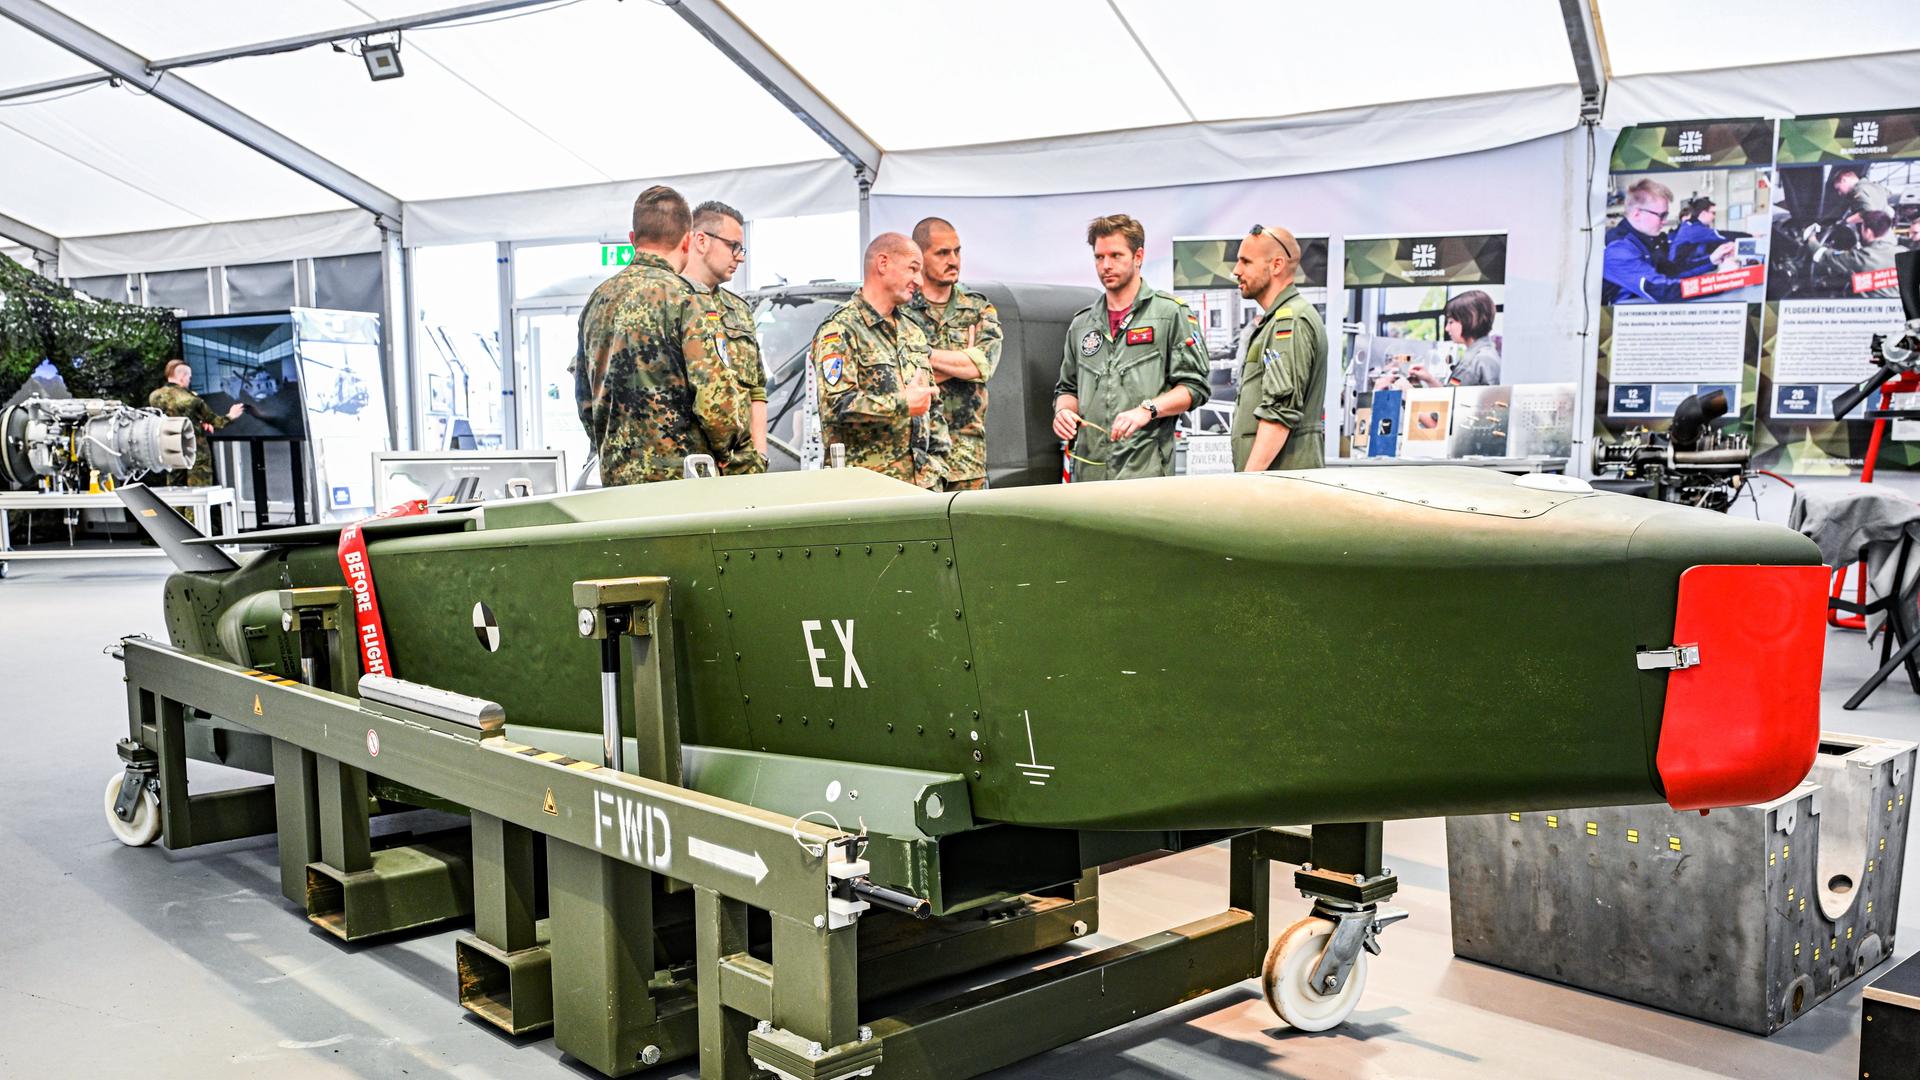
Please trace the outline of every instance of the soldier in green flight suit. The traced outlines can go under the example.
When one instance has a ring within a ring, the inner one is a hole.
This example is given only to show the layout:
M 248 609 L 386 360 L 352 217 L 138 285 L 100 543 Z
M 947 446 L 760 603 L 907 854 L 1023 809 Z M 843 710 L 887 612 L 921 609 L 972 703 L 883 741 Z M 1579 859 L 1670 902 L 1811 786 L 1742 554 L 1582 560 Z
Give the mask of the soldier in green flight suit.
M 741 446 L 731 459 L 721 463 L 727 475 L 765 472 L 767 468 L 767 399 L 766 382 L 752 309 L 743 298 L 724 287 L 733 278 L 745 256 L 743 215 L 737 210 L 719 201 L 706 201 L 692 211 L 688 256 L 682 275 L 698 290 L 708 294 L 715 309 L 708 316 L 717 336 L 724 341 L 724 352 L 737 381 L 748 392 L 751 410 L 751 446 Z
M 954 227 L 942 218 L 928 217 L 916 225 L 911 236 L 922 254 L 922 284 L 914 299 L 901 310 L 926 334 L 931 347 L 930 362 L 940 389 L 940 408 L 949 427 L 951 439 L 944 490 L 977 490 L 986 487 L 987 468 L 985 423 L 988 404 L 987 383 L 999 363 L 1004 336 L 994 304 L 959 285 L 961 244 Z
M 829 315 L 815 334 L 810 354 L 817 389 L 823 444 L 844 446 L 847 465 L 867 468 L 936 492 L 942 486 L 950 442 L 929 360 L 930 345 L 917 324 L 900 313 L 920 282 L 920 251 L 905 234 L 883 233 L 872 240 L 865 253 L 863 283 L 859 292 Z
M 1175 416 L 1208 400 L 1208 360 L 1196 316 L 1178 298 L 1152 290 L 1141 278 L 1145 238 L 1144 226 L 1127 215 L 1112 215 L 1091 221 L 1087 234 L 1105 299 L 1080 311 L 1070 323 L 1056 392 L 1053 431 L 1071 444 L 1075 479 L 1088 481 L 1172 475 L 1175 456 Z
M 235 402 L 224 416 L 214 413 L 202 398 L 188 389 L 193 373 L 190 365 L 178 358 L 169 360 L 164 370 L 165 383 L 150 394 L 147 404 L 169 416 L 189 418 L 193 422 L 196 454 L 193 466 L 188 470 L 171 470 L 159 481 L 166 486 L 211 486 L 213 482 L 213 459 L 206 436 L 214 430 L 225 427 L 244 412 L 245 404 Z
M 1328 344 L 1324 325 L 1315 307 L 1305 302 L 1294 282 L 1301 256 L 1298 241 L 1288 230 L 1255 225 L 1241 242 L 1234 271 L 1242 296 L 1259 303 L 1263 315 L 1247 330 L 1240 355 L 1239 386 L 1230 434 L 1235 471 L 1318 468 L 1324 465 L 1324 403 L 1328 371 Z
M 706 453 L 722 468 L 750 447 L 750 396 L 734 375 L 707 296 L 694 290 L 679 272 L 686 264 L 691 221 L 687 202 L 671 188 L 655 185 L 635 199 L 631 237 L 635 252 L 631 263 L 595 289 L 580 317 L 578 350 L 574 362 L 577 408 L 599 461 L 604 486 L 681 479 L 686 457 Z

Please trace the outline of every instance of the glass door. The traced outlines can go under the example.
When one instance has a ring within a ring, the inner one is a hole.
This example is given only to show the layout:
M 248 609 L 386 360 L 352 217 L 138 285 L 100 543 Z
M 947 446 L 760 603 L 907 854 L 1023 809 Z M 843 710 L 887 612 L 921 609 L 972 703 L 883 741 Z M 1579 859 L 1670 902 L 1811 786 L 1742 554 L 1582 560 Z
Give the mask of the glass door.
M 574 377 L 570 369 L 577 346 L 578 320 L 583 304 L 568 303 L 553 307 L 515 308 L 516 351 L 521 377 L 519 401 L 535 403 L 533 408 L 520 408 L 522 447 L 563 451 L 570 484 L 589 458 L 590 446 L 577 409 Z

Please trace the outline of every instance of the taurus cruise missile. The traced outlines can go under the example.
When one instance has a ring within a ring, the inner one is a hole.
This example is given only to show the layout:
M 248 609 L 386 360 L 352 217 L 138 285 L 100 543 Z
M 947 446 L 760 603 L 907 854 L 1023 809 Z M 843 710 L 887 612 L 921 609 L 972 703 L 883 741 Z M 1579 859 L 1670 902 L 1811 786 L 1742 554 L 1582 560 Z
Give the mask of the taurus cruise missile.
M 682 738 L 687 744 L 924 770 L 965 778 L 975 820 L 1077 830 L 1203 830 L 1663 801 L 1690 809 L 1765 801 L 1794 787 L 1815 757 L 1826 571 L 1812 542 L 1783 528 L 1641 499 L 1594 493 L 1576 480 L 1424 466 L 1178 478 L 936 495 L 862 470 L 729 477 L 582 492 L 367 523 L 365 548 L 394 675 L 500 703 L 525 743 L 577 746 L 603 729 L 598 653 L 577 637 L 572 582 L 650 574 L 672 580 L 670 619 Z M 228 572 L 178 572 L 166 585 L 167 626 L 177 649 L 297 678 L 298 644 L 280 625 L 280 590 L 343 584 L 336 525 L 257 534 L 273 547 Z

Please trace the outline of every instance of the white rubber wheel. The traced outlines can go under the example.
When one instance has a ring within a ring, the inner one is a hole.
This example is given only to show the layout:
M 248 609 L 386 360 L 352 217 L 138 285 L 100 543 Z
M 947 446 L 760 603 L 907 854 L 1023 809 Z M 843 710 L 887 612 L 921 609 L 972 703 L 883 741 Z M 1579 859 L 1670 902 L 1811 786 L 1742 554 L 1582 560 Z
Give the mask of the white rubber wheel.
M 157 798 L 151 790 L 143 789 L 135 805 L 132 821 L 123 821 L 115 812 L 125 774 L 124 770 L 113 773 L 106 788 L 104 806 L 107 822 L 115 837 L 129 847 L 147 846 L 157 839 L 161 831 L 161 816 Z
M 1292 924 L 1276 939 L 1267 954 L 1260 979 L 1267 1003 L 1282 1020 L 1300 1031 L 1325 1031 L 1345 1021 L 1356 1008 L 1365 987 L 1368 955 L 1361 951 L 1344 986 L 1329 996 L 1309 984 L 1313 971 L 1330 941 L 1334 923 L 1324 918 L 1310 915 Z

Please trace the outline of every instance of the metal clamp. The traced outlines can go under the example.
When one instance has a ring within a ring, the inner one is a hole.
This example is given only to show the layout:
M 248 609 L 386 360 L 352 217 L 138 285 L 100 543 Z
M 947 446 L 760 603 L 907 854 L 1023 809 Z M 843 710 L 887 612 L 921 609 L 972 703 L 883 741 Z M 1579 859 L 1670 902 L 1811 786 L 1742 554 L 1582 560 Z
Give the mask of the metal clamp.
M 1641 670 L 1682 670 L 1696 666 L 1701 662 L 1699 645 L 1695 644 L 1677 644 L 1670 648 L 1658 650 L 1643 650 L 1636 653 L 1636 667 Z
M 1346 983 L 1362 947 L 1371 955 L 1380 955 L 1378 935 L 1384 928 L 1409 916 L 1405 909 L 1383 904 L 1354 907 L 1321 900 L 1314 905 L 1314 914 L 1332 920 L 1335 925 L 1326 947 L 1311 974 L 1309 984 L 1316 992 L 1326 995 L 1337 993 Z

